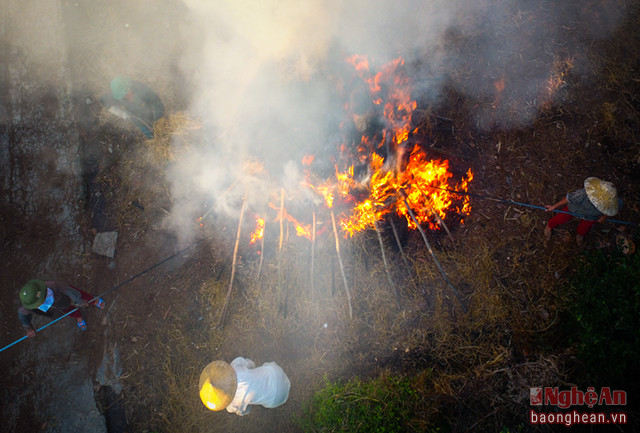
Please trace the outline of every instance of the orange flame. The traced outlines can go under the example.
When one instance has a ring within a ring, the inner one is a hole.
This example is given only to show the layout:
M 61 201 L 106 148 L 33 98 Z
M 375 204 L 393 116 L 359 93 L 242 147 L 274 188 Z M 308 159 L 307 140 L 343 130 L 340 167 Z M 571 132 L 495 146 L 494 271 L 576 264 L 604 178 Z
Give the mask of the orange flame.
M 357 232 L 373 227 L 375 222 L 383 219 L 392 213 L 405 217 L 410 228 L 417 228 L 410 216 L 404 202 L 404 196 L 420 224 L 428 224 L 431 229 L 438 230 L 437 219 L 445 219 L 450 211 L 463 215 L 468 215 L 471 209 L 469 197 L 453 193 L 449 190 L 466 192 L 473 175 L 470 168 L 464 178 L 450 186 L 450 181 L 453 175 L 449 170 L 449 162 L 445 160 L 430 159 L 420 145 L 409 146 L 408 142 L 415 131 L 411 126 L 411 115 L 418 105 L 411 97 L 411 81 L 403 71 L 404 59 L 397 59 L 386 65 L 376 75 L 370 72 L 368 61 L 362 56 L 354 56 L 346 60 L 352 63 L 357 73 L 368 85 L 372 103 L 382 106 L 382 115 L 386 127 L 378 137 L 363 136 L 354 151 L 346 143 L 341 146 L 342 159 L 354 161 L 346 169 L 340 170 L 336 165 L 334 178 L 327 179 L 316 186 L 308 179 L 307 184 L 322 196 L 328 208 L 332 208 L 337 198 L 343 207 L 347 204 L 347 210 L 343 210 L 339 217 L 341 227 L 345 235 L 352 236 Z M 354 179 L 354 164 L 359 164 L 359 168 L 366 169 L 365 180 Z
M 282 209 L 284 219 L 290 222 L 294 225 L 297 235 L 308 239 L 312 239 L 312 230 L 310 224 L 304 224 L 300 222 L 294 217 L 288 213 L 286 209 Z M 274 209 L 279 211 L 280 208 L 273 204 L 274 203 L 269 203 L 269 206 Z
M 405 217 L 409 228 L 417 228 L 406 207 L 405 200 L 414 213 L 419 225 L 425 224 L 434 230 L 439 229 L 438 222 L 454 212 L 461 218 L 471 212 L 470 197 L 452 191 L 466 192 L 473 177 L 471 169 L 458 182 L 453 182 L 448 160 L 430 159 L 421 144 L 409 144 L 418 130 L 412 128 L 411 117 L 418 104 L 411 97 L 411 81 L 403 71 L 404 59 L 397 59 L 384 66 L 375 74 L 371 73 L 367 59 L 362 56 L 354 56 L 347 60 L 352 63 L 358 75 L 367 85 L 372 104 L 384 125 L 383 129 L 368 137 L 365 131 L 356 146 L 344 142 L 339 145 L 340 155 L 332 177 L 321 181 L 313 178 L 310 167 L 314 160 L 314 155 L 303 156 L 302 163 L 306 168 L 307 176 L 306 185 L 321 196 L 328 209 L 338 208 L 335 212 L 345 236 L 351 236 L 360 231 L 375 227 L 376 223 L 393 214 Z M 283 208 L 270 204 L 278 213 L 279 217 L 292 223 L 298 236 L 313 239 L 311 224 L 302 224 Z M 256 216 L 256 228 L 251 237 L 252 244 L 263 237 L 265 220 Z M 351 118 L 355 120 L 360 114 L 352 113 Z M 498 91 L 502 88 L 502 83 L 496 83 Z M 261 168 L 256 166 L 254 172 Z
M 310 188 L 316 192 L 322 197 L 327 208 L 332 208 L 334 199 L 334 191 L 335 183 L 331 179 L 327 179 L 326 181 L 316 186 L 311 181 L 307 181 L 304 185 Z M 307 175 L 309 178 L 309 174 L 307 171 Z
M 264 234 L 265 223 L 265 219 L 260 217 L 256 215 L 256 226 L 255 230 L 251 234 L 250 240 L 250 244 L 254 244 L 257 241 L 263 238 Z
M 417 144 L 412 151 L 405 169 L 397 174 L 392 171 L 387 171 L 382 168 L 382 158 L 375 154 L 369 167 L 371 172 L 367 197 L 355 205 L 348 215 L 341 217 L 340 224 L 347 235 L 352 236 L 357 232 L 373 227 L 375 222 L 384 219 L 388 214 L 395 213 L 405 217 L 410 228 L 417 229 L 404 204 L 404 194 L 417 219 L 420 224 L 428 224 L 431 229 L 437 230 L 437 217 L 445 220 L 454 200 L 459 196 L 449 190 L 465 192 L 473 176 L 470 169 L 467 176 L 454 186 L 448 184 L 452 174 L 449 170 L 448 160 L 430 160 Z M 470 210 L 469 196 L 463 196 L 461 204 L 452 209 L 459 214 L 468 214 Z
M 302 164 L 306 166 L 308 166 L 312 164 L 315 158 L 315 156 L 313 155 L 305 155 L 302 159 Z

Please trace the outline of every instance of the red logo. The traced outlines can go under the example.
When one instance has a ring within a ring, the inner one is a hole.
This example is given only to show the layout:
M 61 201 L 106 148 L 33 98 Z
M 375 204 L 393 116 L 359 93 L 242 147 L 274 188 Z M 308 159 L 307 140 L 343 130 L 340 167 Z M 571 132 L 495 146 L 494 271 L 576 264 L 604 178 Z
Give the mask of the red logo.
M 543 389 L 540 387 L 533 387 L 535 388 L 530 388 L 530 404 L 533 405 L 542 405 L 543 403 L 543 392 L 542 394 Z
M 598 393 L 594 387 L 589 387 L 585 393 L 576 387 L 572 387 L 567 390 L 561 390 L 557 387 L 532 387 L 530 390 L 530 404 L 539 406 L 543 405 L 552 405 L 564 409 L 574 406 L 580 406 L 585 405 L 591 408 L 597 405 L 627 405 L 627 395 L 625 391 L 621 390 L 613 390 L 609 387 L 602 387 Z

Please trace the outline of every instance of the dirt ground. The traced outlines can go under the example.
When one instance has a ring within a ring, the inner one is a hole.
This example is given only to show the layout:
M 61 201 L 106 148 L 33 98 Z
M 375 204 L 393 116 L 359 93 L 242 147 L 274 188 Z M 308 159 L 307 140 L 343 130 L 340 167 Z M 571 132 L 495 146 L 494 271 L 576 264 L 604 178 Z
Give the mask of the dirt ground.
M 3 374 L 0 432 L 61 432 L 300 431 L 294 420 L 325 378 L 375 377 L 382 372 L 429 376 L 438 398 L 459 421 L 453 431 L 490 431 L 497 426 L 526 425 L 529 386 L 560 386 L 576 366 L 572 352 L 538 347 L 534 333 L 552 326 L 557 309 L 556 288 L 566 282 L 574 259 L 583 249 L 610 248 L 616 232 L 636 233 L 633 227 L 609 223 L 595 225 L 582 248 L 575 245 L 575 221 L 554 232 L 551 242 L 544 242 L 543 231 L 548 212 L 475 197 L 464 223 L 450 219 L 451 239 L 443 230 L 427 232 L 436 254 L 469 312 L 465 313 L 434 263 L 419 233 L 399 223 L 408 269 L 387 223 L 380 224 L 387 257 L 399 295 L 399 309 L 388 283 L 375 230 L 341 240 L 341 257 L 336 256 L 328 210 L 318 210 L 318 219 L 326 228 L 312 246 L 309 240 L 295 236 L 293 225 L 267 222 L 263 249 L 246 241 L 250 224 L 245 222 L 226 316 L 223 309 L 231 276 L 238 219 L 207 211 L 209 203 L 201 196 L 203 221 L 190 220 L 195 236 L 185 240 L 166 227 L 165 218 L 174 211 L 164 165 L 153 158 L 167 149 L 163 137 L 149 141 L 123 122 L 107 121 L 97 100 L 115 73 L 140 74 L 164 99 L 169 114 L 177 117 L 189 109 L 189 79 L 175 62 L 185 37 L 193 37 L 185 7 L 179 2 L 166 2 L 60 1 L 44 12 L 31 1 L 24 8 L 5 0 L 2 33 L 2 191 L 0 219 L 3 259 L 0 295 L 2 347 L 24 336 L 17 318 L 18 289 L 32 277 L 66 281 L 97 295 L 106 293 L 107 309 L 89 308 L 84 312 L 89 330 L 81 333 L 68 318 L 0 353 Z M 522 9 L 515 6 L 495 17 L 495 33 L 450 30 L 442 41 L 458 57 L 456 70 L 449 70 L 437 102 L 418 100 L 412 138 L 433 158 L 447 159 L 457 176 L 471 169 L 474 174 L 469 193 L 540 206 L 558 201 L 566 192 L 580 187 L 588 175 L 614 182 L 625 205 L 615 219 L 638 222 L 640 150 L 639 10 L 637 2 L 593 1 L 580 5 L 575 21 L 561 28 L 552 24 L 555 9 L 542 0 Z M 291 394 L 285 406 L 269 410 L 257 406 L 245 417 L 207 411 L 198 398 L 197 380 L 203 367 L 215 358 L 230 361 L 238 356 L 281 365 L 291 381 Z M 534 25 L 555 32 L 549 43 L 534 38 L 518 52 L 498 50 L 484 71 L 464 59 L 484 56 L 476 49 L 488 38 L 503 48 L 505 39 Z M 91 252 L 95 232 L 118 231 L 116 257 L 108 258 Z M 63 50 L 12 42 L 25 31 L 25 16 L 43 25 L 30 35 Z M 602 23 L 612 9 L 620 12 L 619 23 L 604 37 L 596 37 L 593 22 Z M 548 82 L 522 93 L 537 63 L 548 65 Z M 34 46 L 60 63 L 42 73 L 29 47 Z M 353 304 L 353 318 L 349 318 L 339 260 L 343 259 Z M 165 44 L 129 45 L 130 39 L 149 34 Z M 489 13 L 501 2 L 481 2 Z M 234 191 L 233 204 L 240 206 L 242 194 Z M 169 137 L 183 125 L 167 127 Z M 459 20 L 481 21 L 480 15 Z

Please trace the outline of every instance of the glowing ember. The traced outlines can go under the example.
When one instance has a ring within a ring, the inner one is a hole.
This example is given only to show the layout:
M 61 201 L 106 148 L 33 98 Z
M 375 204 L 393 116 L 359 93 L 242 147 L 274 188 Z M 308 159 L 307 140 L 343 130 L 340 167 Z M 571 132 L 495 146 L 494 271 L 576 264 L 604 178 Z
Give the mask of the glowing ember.
M 256 226 L 255 230 L 251 234 L 250 240 L 250 244 L 254 244 L 257 241 L 263 238 L 264 234 L 265 223 L 265 219 L 258 216 L 256 216 Z
M 568 78 L 574 68 L 574 59 L 570 58 L 564 59 L 556 58 L 553 63 L 553 68 L 550 75 L 546 81 L 546 85 L 541 90 L 540 98 L 542 102 L 541 106 L 545 109 L 550 107 L 554 99 L 563 88 L 566 87 Z
M 306 166 L 308 166 L 312 164 L 315 158 L 315 156 L 313 155 L 305 155 L 302 160 L 302 164 Z

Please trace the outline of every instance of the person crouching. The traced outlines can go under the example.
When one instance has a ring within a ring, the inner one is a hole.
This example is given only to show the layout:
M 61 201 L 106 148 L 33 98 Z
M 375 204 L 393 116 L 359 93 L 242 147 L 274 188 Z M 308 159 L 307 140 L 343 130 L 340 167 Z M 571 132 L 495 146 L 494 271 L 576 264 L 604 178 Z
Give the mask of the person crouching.
M 79 329 L 83 331 L 87 330 L 87 325 L 79 309 L 86 306 L 93 300 L 93 304 L 102 310 L 106 302 L 101 298 L 94 299 L 90 294 L 65 283 L 50 281 L 44 281 L 40 279 L 32 279 L 22 287 L 19 294 L 22 305 L 18 308 L 18 316 L 29 338 L 36 337 L 36 332 L 31 323 L 32 313 L 53 318 L 61 316 L 75 309 L 69 316 L 75 318 Z
M 250 414 L 250 405 L 260 405 L 266 408 L 275 408 L 285 403 L 288 398 L 290 387 L 290 381 L 280 366 L 273 362 L 267 362 L 257 368 L 252 360 L 237 356 L 230 364 L 220 360 L 211 362 L 202 371 L 199 382 L 200 397 L 204 405 L 212 411 L 219 411 L 226 408 L 227 412 L 242 415 Z

